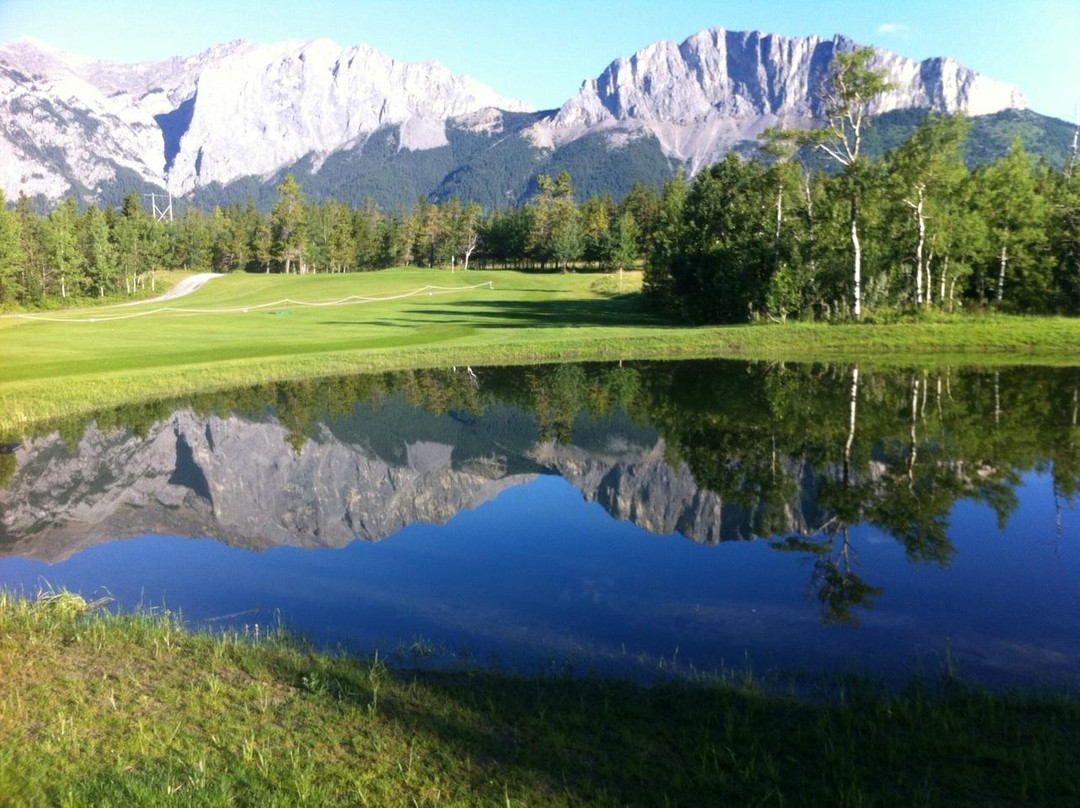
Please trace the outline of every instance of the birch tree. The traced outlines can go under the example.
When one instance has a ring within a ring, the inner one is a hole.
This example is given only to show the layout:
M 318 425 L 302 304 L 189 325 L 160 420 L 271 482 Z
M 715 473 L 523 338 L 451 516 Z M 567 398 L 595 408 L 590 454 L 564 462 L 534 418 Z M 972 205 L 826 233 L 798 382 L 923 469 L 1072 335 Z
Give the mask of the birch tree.
M 1007 157 L 990 165 L 981 176 L 980 208 L 988 226 L 996 267 L 995 300 L 998 306 L 1004 305 L 1006 288 L 1010 288 L 1016 299 L 1009 301 L 1022 307 L 1035 302 L 1049 293 L 1049 274 L 1045 265 L 1045 227 L 1046 221 L 1044 200 L 1037 191 L 1033 165 L 1018 136 L 1014 140 Z
M 862 145 L 864 134 L 870 123 L 869 110 L 872 103 L 878 96 L 895 86 L 888 81 L 884 70 L 870 69 L 869 64 L 875 52 L 870 47 L 848 52 L 835 52 L 828 77 L 820 92 L 826 124 L 824 128 L 804 133 L 801 140 L 812 145 L 841 166 L 846 180 L 849 212 L 848 221 L 852 252 L 852 317 L 859 319 L 862 313 L 862 246 L 859 233 L 860 206 L 863 166 Z
M 909 214 L 914 232 L 910 249 L 915 300 L 917 305 L 930 305 L 933 300 L 932 263 L 934 246 L 946 241 L 946 234 L 928 233 L 929 227 L 939 232 L 949 228 L 948 209 L 966 175 L 962 151 L 971 124 L 961 116 L 942 117 L 931 114 L 907 141 L 888 155 L 887 164 L 895 195 Z M 938 257 L 947 260 L 947 252 L 943 257 L 939 252 Z

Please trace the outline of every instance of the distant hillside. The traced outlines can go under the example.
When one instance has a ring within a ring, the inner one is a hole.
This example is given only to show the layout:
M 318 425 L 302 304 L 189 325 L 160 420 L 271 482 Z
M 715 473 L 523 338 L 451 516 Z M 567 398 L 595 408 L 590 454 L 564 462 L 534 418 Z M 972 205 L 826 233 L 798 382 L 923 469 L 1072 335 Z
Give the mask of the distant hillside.
M 579 202 L 593 193 L 611 193 L 618 201 L 637 181 L 658 187 L 681 167 L 689 173 L 691 166 L 665 155 L 658 138 L 644 133 L 614 144 L 610 134 L 596 133 L 551 150 L 537 148 L 519 131 L 503 138 L 448 129 L 449 146 L 417 152 L 396 148 L 396 131 L 391 128 L 372 137 L 362 148 L 332 156 L 314 173 L 307 158 L 276 173 L 270 182 L 248 177 L 224 187 L 216 185 L 199 190 L 192 199 L 198 205 L 243 203 L 250 193 L 262 209 L 268 209 L 275 198 L 275 188 L 287 172 L 292 172 L 311 199 L 336 198 L 359 206 L 369 196 L 388 211 L 413 204 L 419 196 L 441 201 L 456 196 L 474 200 L 489 209 L 523 201 L 536 191 L 535 176 L 569 170 Z M 970 167 L 1004 157 L 1017 134 L 1030 154 L 1061 170 L 1069 156 L 1075 127 L 1067 122 L 1026 110 L 1009 110 L 973 118 L 967 146 L 967 162 Z M 926 110 L 899 110 L 876 116 L 866 135 L 865 154 L 876 158 L 905 141 L 928 114 Z M 836 163 L 809 152 L 801 157 L 811 167 L 834 172 Z M 733 148 L 747 156 L 757 153 L 758 140 L 738 142 Z

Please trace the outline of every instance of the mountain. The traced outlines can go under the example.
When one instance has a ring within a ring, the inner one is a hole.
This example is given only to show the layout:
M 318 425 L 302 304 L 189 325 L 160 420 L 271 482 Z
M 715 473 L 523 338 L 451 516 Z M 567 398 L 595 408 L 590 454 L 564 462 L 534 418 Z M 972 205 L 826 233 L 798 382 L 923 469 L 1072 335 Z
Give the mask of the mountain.
M 55 198 L 76 183 L 95 191 L 126 170 L 179 196 L 211 183 L 229 183 L 246 176 L 263 176 L 305 157 L 317 164 L 334 152 L 359 146 L 379 128 L 397 127 L 400 148 L 421 151 L 446 144 L 446 120 L 494 107 L 510 111 L 528 111 L 527 104 L 497 95 L 492 89 L 465 76 L 456 76 L 436 63 L 401 64 L 367 45 L 343 49 L 328 40 L 296 41 L 267 45 L 238 41 L 215 47 L 197 56 L 130 65 L 84 60 L 58 52 L 33 39 L 0 45 L 0 118 L 4 125 L 0 179 L 6 189 Z
M 822 116 L 823 104 L 817 92 L 826 79 L 834 54 L 859 47 L 842 36 L 831 39 L 788 37 L 715 28 L 695 34 L 680 44 L 667 41 L 654 43 L 628 58 L 616 59 L 597 79 L 591 80 L 553 116 L 539 121 L 529 133 L 541 145 L 557 145 L 599 130 L 622 133 L 624 137 L 648 132 L 658 139 L 666 154 L 690 165 L 692 172 L 717 160 L 737 142 L 754 139 L 769 126 L 809 127 Z M 980 115 L 1027 107 L 1021 91 L 970 71 L 952 59 L 929 59 L 919 63 L 886 51 L 877 51 L 870 67 L 884 70 L 897 87 L 879 97 L 870 110 L 874 114 L 909 108 Z
M 751 149 L 762 129 L 772 125 L 811 126 L 821 119 L 819 89 L 835 53 L 858 47 L 849 38 L 788 37 L 713 28 L 680 42 L 658 42 L 612 64 L 556 110 L 537 112 L 466 76 L 456 76 L 435 62 L 403 64 L 367 46 L 343 48 L 326 39 L 265 45 L 236 40 L 193 56 L 135 65 L 79 59 L 31 39 L 0 45 L 0 184 L 11 197 L 22 190 L 47 202 L 70 192 L 88 200 L 117 202 L 126 190 L 166 190 L 202 204 L 241 201 L 250 193 L 265 206 L 285 173 L 292 171 L 312 198 L 336 197 L 357 203 L 370 194 L 386 208 L 411 203 L 420 195 L 442 200 L 456 194 L 491 207 L 526 198 L 535 188 L 536 174 L 570 170 L 579 195 L 601 190 L 623 195 L 636 180 L 657 184 L 683 166 L 692 173 L 732 148 Z M 952 59 L 911 60 L 879 50 L 873 65 L 887 70 L 896 87 L 875 102 L 877 115 L 932 110 L 981 116 L 1024 113 L 1037 131 L 1049 120 L 1028 112 L 1020 90 L 974 73 Z
M 526 443 L 510 451 L 501 429 L 524 416 L 495 407 L 484 416 L 426 415 L 394 399 L 380 412 L 360 419 L 356 433 L 350 435 L 349 422 L 319 426 L 316 435 L 293 449 L 289 429 L 272 418 L 262 421 L 235 416 L 200 416 L 184 408 L 151 425 L 143 438 L 124 428 L 103 430 L 91 424 L 73 445 L 57 433 L 30 440 L 16 452 L 18 470 L 0 493 L 0 557 L 23 556 L 53 563 L 100 542 L 152 533 L 214 538 L 235 547 L 259 550 L 280 545 L 341 548 L 357 539 L 377 541 L 415 523 L 442 524 L 463 510 L 476 508 L 510 487 L 529 483 L 539 474 L 559 474 L 618 519 L 629 519 L 650 532 L 668 534 L 678 531 L 692 540 L 708 543 L 753 537 L 752 512 L 698 486 L 686 464 L 669 465 L 663 440 L 654 436 L 646 445 L 628 442 L 618 428 L 601 429 L 603 446 L 592 449 L 552 442 Z M 404 413 L 416 418 L 414 437 L 405 443 L 386 443 L 387 427 Z M 790 531 L 810 530 L 803 517 L 804 505 L 798 496 L 788 510 Z M 457 440 L 453 445 L 431 437 Z

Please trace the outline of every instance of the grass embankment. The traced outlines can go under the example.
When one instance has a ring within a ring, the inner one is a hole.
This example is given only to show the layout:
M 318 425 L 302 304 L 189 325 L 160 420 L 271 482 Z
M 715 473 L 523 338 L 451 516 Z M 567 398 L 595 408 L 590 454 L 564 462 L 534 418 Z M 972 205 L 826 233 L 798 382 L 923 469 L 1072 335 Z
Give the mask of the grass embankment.
M 638 294 L 614 294 L 614 278 L 585 274 L 554 275 L 472 271 L 454 274 L 443 271 L 402 269 L 331 276 L 230 275 L 167 305 L 192 309 L 249 308 L 227 314 L 165 314 L 116 320 L 107 317 L 132 315 L 160 307 L 156 304 L 109 310 L 84 309 L 56 316 L 65 322 L 44 322 L 12 317 L 0 318 L 0 428 L 13 429 L 30 422 L 148 399 L 268 381 L 378 370 L 470 364 L 505 364 L 563 360 L 700 357 L 734 357 L 777 360 L 873 361 L 877 363 L 1032 362 L 1063 364 L 1080 362 L 1080 320 L 1059 318 L 975 317 L 932 322 L 842 326 L 808 323 L 693 328 L 666 323 L 646 311 Z M 285 298 L 321 302 L 353 295 L 390 296 L 432 284 L 463 287 L 491 281 L 495 287 L 423 295 L 350 306 L 315 309 L 287 303 L 269 311 L 250 308 Z M 627 273 L 626 291 L 640 287 L 640 273 Z
M 637 685 L 591 679 L 524 679 L 492 672 L 413 673 L 388 670 L 382 663 L 307 653 L 264 629 L 258 640 L 187 633 L 171 615 L 85 613 L 85 600 L 64 592 L 37 602 L 0 594 L 0 805 L 631 805 L 817 804 L 826 805 L 1001 804 L 1076 804 L 1080 797 L 1080 702 L 1071 696 L 1020 697 L 947 686 L 933 692 L 913 686 L 900 696 L 885 696 L 864 683 L 817 704 L 759 692 L 751 683 Z

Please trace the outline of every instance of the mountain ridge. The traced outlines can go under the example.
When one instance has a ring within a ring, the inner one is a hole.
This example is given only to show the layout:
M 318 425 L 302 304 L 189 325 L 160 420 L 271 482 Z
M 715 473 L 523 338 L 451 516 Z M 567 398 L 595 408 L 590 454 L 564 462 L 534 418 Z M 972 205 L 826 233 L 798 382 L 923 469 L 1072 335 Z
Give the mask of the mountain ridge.
M 367 45 L 342 47 L 327 38 L 264 44 L 235 39 L 196 54 L 128 65 L 71 56 L 31 38 L 0 44 L 0 184 L 12 197 L 21 191 L 49 202 L 72 192 L 87 201 L 115 201 L 124 190 L 164 190 L 196 201 L 228 197 L 277 183 L 287 170 L 305 174 L 307 188 L 341 186 L 324 169 L 373 178 L 379 204 L 402 204 L 405 190 L 433 198 L 463 192 L 488 207 L 519 201 L 530 193 L 536 174 L 577 165 L 587 187 L 624 194 L 635 179 L 655 184 L 683 166 L 691 174 L 774 125 L 811 126 L 820 119 L 821 105 L 815 94 L 836 52 L 857 47 L 848 37 L 795 37 L 711 28 L 677 42 L 659 41 L 615 60 L 557 109 L 536 112 L 525 102 L 502 97 L 491 87 L 432 62 L 400 62 Z M 872 66 L 887 69 L 898 86 L 876 102 L 874 113 L 913 108 L 986 114 L 1027 108 L 1022 92 L 943 57 L 919 62 L 879 49 Z

